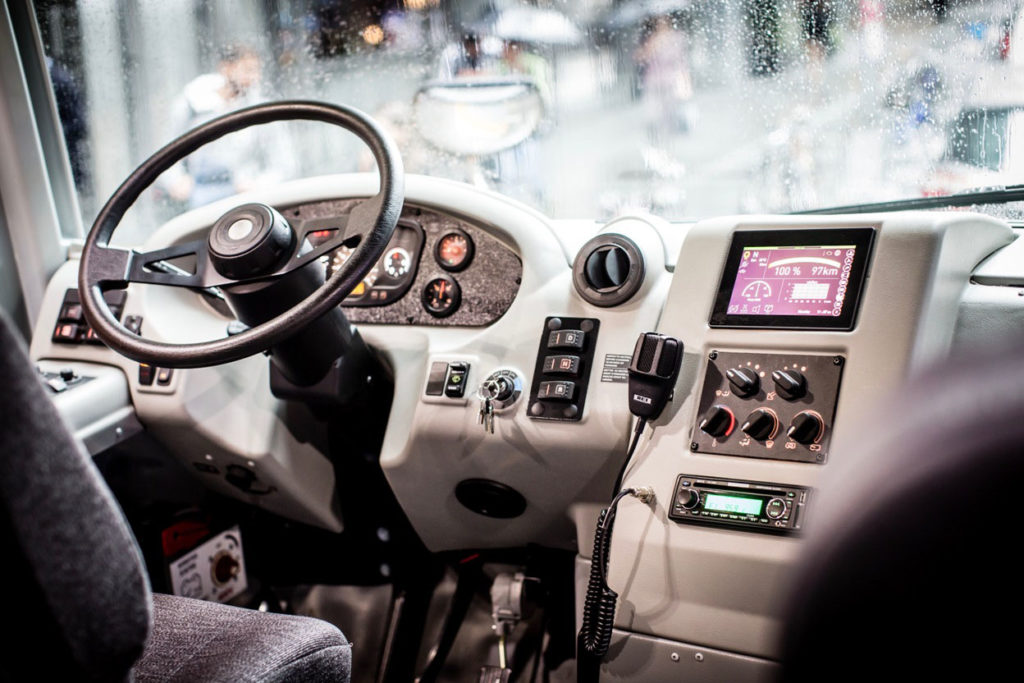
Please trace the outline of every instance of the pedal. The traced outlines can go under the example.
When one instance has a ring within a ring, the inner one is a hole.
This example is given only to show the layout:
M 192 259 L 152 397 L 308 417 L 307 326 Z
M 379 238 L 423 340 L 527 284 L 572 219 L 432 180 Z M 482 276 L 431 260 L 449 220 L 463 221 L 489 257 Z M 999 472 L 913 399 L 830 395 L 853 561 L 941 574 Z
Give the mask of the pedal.
M 511 669 L 490 665 L 486 665 L 481 668 L 478 683 L 509 683 L 512 672 Z

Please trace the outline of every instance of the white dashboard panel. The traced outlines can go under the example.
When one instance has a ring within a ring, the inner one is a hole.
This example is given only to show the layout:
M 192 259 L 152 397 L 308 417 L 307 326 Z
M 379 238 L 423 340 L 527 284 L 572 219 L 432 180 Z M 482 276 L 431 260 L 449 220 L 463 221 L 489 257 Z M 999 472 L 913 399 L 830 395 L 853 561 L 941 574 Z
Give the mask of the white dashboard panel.
M 833 463 L 857 458 L 861 430 L 871 427 L 862 422 L 880 397 L 898 389 L 909 372 L 942 358 L 949 351 L 962 296 L 977 263 L 1014 238 L 1006 224 L 980 216 L 950 213 L 919 213 L 834 217 L 757 217 L 725 218 L 700 222 L 687 233 L 658 330 L 682 339 L 688 346 L 673 402 L 639 446 L 624 485 L 654 487 L 658 499 L 653 509 L 630 500 L 619 512 L 611 553 L 610 584 L 621 595 L 616 624 L 622 629 L 769 659 L 778 656 L 779 615 L 789 587 L 786 579 L 800 551 L 800 539 L 678 523 L 667 519 L 666 505 L 671 505 L 674 481 L 679 474 L 816 487 Z M 829 462 L 823 465 L 695 453 L 689 449 L 707 356 L 713 350 L 838 354 L 846 357 Z M 712 328 L 707 325 L 734 230 L 876 226 L 877 233 L 856 327 L 850 332 Z M 806 524 L 814 525 L 813 493 Z
M 623 663 L 640 660 L 651 638 L 713 649 L 715 653 L 771 660 L 778 656 L 779 621 L 789 574 L 801 551 L 801 539 L 677 523 L 666 516 L 678 474 L 818 487 L 838 463 L 855 462 L 865 419 L 881 396 L 897 390 L 908 374 L 944 358 L 953 345 L 967 346 L 1024 329 L 1017 284 L 1024 281 L 1013 230 L 1001 222 L 974 214 L 939 212 L 826 217 L 758 216 L 721 218 L 693 224 L 669 224 L 653 217 L 629 216 L 602 225 L 588 220 L 552 221 L 530 208 L 496 194 L 455 182 L 409 175 L 406 202 L 457 216 L 493 236 L 522 259 L 522 281 L 512 306 L 488 327 L 361 325 L 361 335 L 380 352 L 393 372 L 396 388 L 379 462 L 398 500 L 426 546 L 435 551 L 540 545 L 578 550 L 583 564 L 590 551 L 597 512 L 608 500 L 632 430 L 625 383 L 599 381 L 605 355 L 630 355 L 639 332 L 656 330 L 682 339 L 686 350 L 673 401 L 642 438 L 624 484 L 653 486 L 658 500 L 650 507 L 628 498 L 620 506 L 612 547 L 610 585 L 621 594 L 616 622 L 619 660 L 606 671 L 617 680 L 630 680 Z M 64 290 L 76 286 L 77 261 L 71 260 L 51 280 L 32 340 L 31 358 L 94 363 L 121 369 L 140 422 L 184 462 L 250 468 L 274 487 L 266 496 L 244 495 L 218 477 L 196 472 L 211 488 L 296 520 L 335 531 L 343 529 L 323 423 L 307 419 L 298 427 L 285 419 L 285 403 L 270 395 L 267 359 L 259 356 L 213 368 L 177 370 L 168 386 L 140 386 L 137 365 L 102 347 L 56 345 L 49 339 Z M 845 359 L 828 462 L 823 465 L 694 453 L 689 449 L 708 355 L 712 350 L 842 355 Z M 734 231 L 872 226 L 877 231 L 856 325 L 850 332 L 711 328 L 708 322 Z M 493 435 L 480 426 L 474 388 L 494 369 L 513 369 L 530 385 L 546 317 L 598 318 L 600 325 L 586 407 L 579 422 L 550 422 L 528 417 L 526 396 L 497 417 Z M 600 232 L 621 233 L 635 242 L 644 256 L 647 276 L 637 296 L 615 308 L 598 308 L 578 297 L 572 283 L 572 260 L 581 245 Z M 187 342 L 224 336 L 227 320 L 194 293 L 182 289 L 131 286 L 124 313 L 144 316 L 144 335 L 162 341 Z M 280 205 L 373 195 L 376 176 L 347 175 L 297 181 L 260 196 L 241 196 L 183 215 L 162 227 L 145 246 L 153 248 L 191 239 L 234 205 L 255 200 Z M 471 512 L 456 499 L 455 486 L 471 477 L 491 480 L 516 489 L 526 500 L 525 512 L 509 520 Z M 458 400 L 423 395 L 432 361 L 469 362 L 468 396 Z M 814 525 L 813 496 L 806 523 Z M 753 677 L 767 670 L 752 664 Z

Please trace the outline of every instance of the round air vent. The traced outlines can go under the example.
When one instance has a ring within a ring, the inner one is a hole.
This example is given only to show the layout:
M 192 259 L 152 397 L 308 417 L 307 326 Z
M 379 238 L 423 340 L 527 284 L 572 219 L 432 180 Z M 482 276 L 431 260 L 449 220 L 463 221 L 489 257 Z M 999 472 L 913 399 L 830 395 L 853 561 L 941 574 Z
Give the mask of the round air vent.
M 578 253 L 574 262 L 573 271 L 574 286 L 581 297 L 592 304 L 603 307 L 611 307 L 629 300 L 642 286 L 645 272 L 644 260 L 636 244 L 625 236 L 618 234 L 602 234 L 588 241 Z

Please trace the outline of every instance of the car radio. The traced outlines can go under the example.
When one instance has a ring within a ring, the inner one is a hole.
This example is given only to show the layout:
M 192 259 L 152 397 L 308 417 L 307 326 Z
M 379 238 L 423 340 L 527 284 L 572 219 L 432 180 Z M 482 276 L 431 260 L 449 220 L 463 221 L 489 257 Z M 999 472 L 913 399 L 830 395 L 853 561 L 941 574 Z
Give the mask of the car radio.
M 810 490 L 803 487 L 761 482 L 750 482 L 727 479 L 706 479 L 683 474 L 677 478 L 668 517 L 678 522 L 730 527 L 769 533 L 796 533 L 801 529 L 803 511 Z

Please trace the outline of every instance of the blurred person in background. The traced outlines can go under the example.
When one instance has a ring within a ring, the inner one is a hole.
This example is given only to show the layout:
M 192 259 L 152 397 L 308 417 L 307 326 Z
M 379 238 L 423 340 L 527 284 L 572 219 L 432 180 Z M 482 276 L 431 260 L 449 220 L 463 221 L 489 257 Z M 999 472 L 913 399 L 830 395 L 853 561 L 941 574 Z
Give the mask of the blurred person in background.
M 251 127 L 205 146 L 165 173 L 159 185 L 170 198 L 192 209 L 235 194 L 271 184 L 289 176 L 291 157 L 279 127 Z M 172 134 L 176 136 L 216 117 L 257 103 L 262 100 L 260 89 L 262 69 L 261 59 L 255 50 L 245 45 L 231 45 L 221 50 L 217 72 L 200 75 L 187 84 L 173 106 L 171 118 Z
M 483 69 L 484 61 L 479 36 L 474 32 L 466 32 L 461 37 L 461 41 L 448 43 L 441 53 L 438 67 L 437 78 L 444 80 L 452 80 L 460 76 L 471 75 Z
M 642 99 L 647 113 L 649 137 L 652 143 L 663 143 L 675 131 L 688 131 L 694 123 L 697 112 L 692 102 L 693 86 L 689 60 L 689 51 L 686 35 L 676 30 L 669 16 L 660 16 L 655 21 L 652 29 L 634 55 L 642 77 Z

